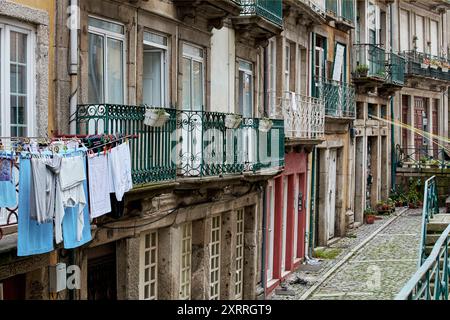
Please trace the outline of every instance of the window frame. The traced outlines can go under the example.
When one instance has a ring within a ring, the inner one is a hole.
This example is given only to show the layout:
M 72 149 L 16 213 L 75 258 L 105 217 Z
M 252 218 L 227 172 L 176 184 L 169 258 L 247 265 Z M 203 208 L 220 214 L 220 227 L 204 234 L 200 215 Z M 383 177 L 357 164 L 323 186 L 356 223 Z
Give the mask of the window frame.
M 245 244 L 244 246 L 245 236 L 244 226 L 245 222 L 245 208 L 239 208 L 236 212 L 236 237 L 235 258 L 235 262 L 236 268 L 235 275 L 234 292 L 236 300 L 242 300 L 243 296 L 244 286 L 243 287 L 244 279 L 244 252 Z
M 93 33 L 92 34 L 103 37 L 104 54 L 103 59 L 104 68 L 103 77 L 103 86 L 104 84 L 103 93 L 103 103 L 109 103 L 108 76 L 108 56 L 107 52 L 108 48 L 108 39 L 110 38 L 114 40 L 122 41 L 122 55 L 123 85 L 123 105 L 127 104 L 127 78 L 126 57 L 127 53 L 126 40 L 126 31 L 125 24 L 109 19 L 104 18 L 93 15 L 88 15 L 88 40 L 89 38 L 89 34 Z M 111 23 L 122 26 L 125 33 L 121 34 L 104 29 L 96 27 L 89 25 L 89 18 L 91 18 Z M 90 52 L 89 51 L 89 43 L 87 53 L 89 59 Z M 89 63 L 88 65 L 88 72 L 89 70 Z M 88 76 L 89 78 L 89 71 Z
M 182 109 L 194 111 L 193 106 L 193 96 L 194 98 L 193 91 L 193 61 L 197 62 L 201 64 L 202 76 L 202 81 L 201 85 L 202 91 L 202 112 L 205 108 L 206 95 L 205 84 L 205 61 L 206 63 L 205 55 L 205 51 L 206 51 L 203 47 L 193 44 L 189 42 L 183 41 L 181 44 L 181 52 L 182 58 L 181 63 L 185 63 L 184 59 L 188 59 L 190 63 L 190 109 L 185 109 L 185 106 L 181 106 Z M 202 56 L 193 55 L 184 51 L 184 45 L 194 48 L 200 49 L 202 53 Z M 181 95 L 181 101 L 184 100 Z M 182 88 L 184 93 L 185 88 Z M 182 71 L 182 65 L 180 69 Z M 183 81 L 183 79 L 180 80 Z
M 237 58 L 236 60 L 238 64 L 238 92 L 237 90 L 238 98 L 238 102 L 239 112 L 241 108 L 240 103 L 240 89 L 241 89 L 239 85 L 240 78 L 240 74 L 242 71 L 245 75 L 249 75 L 251 78 L 251 86 L 250 90 L 251 96 L 251 107 L 250 105 L 251 111 L 251 117 L 253 117 L 255 113 L 254 108 L 255 97 L 254 96 L 255 81 L 254 70 L 254 63 L 245 59 Z M 247 64 L 251 65 L 251 69 L 247 68 L 241 67 L 241 62 Z M 242 106 L 242 111 L 244 111 L 244 106 Z
M 158 230 L 151 230 L 146 232 L 141 233 L 140 237 L 139 260 L 139 300 L 158 300 L 158 267 L 159 241 Z M 153 282 L 155 286 L 155 295 L 151 297 L 150 287 L 149 290 L 149 297 L 145 299 L 145 286 L 148 285 L 150 286 Z M 150 270 L 153 265 L 155 268 L 155 279 L 150 279 L 151 273 L 149 270 L 149 280 L 145 282 L 145 273 L 147 266 Z M 149 255 L 149 264 L 147 265 L 145 263 L 145 255 L 146 251 L 152 252 L 150 251 L 155 250 L 155 263 L 151 263 L 151 252 Z M 145 239 L 147 235 L 150 237 L 150 245 L 147 249 L 145 242 Z M 151 238 L 154 233 L 156 238 L 155 242 L 156 242 L 155 246 L 152 246 Z
M 180 281 L 179 300 L 190 300 L 191 298 L 192 283 L 191 279 L 192 273 L 192 222 L 186 222 L 180 227 L 181 235 L 180 244 L 181 248 L 180 253 Z M 189 256 L 189 266 L 183 269 L 182 262 L 185 256 Z M 184 247 L 185 241 L 189 241 L 190 245 L 189 247 L 189 251 L 184 251 Z M 187 271 L 188 276 L 185 282 L 182 281 L 183 271 Z M 188 291 L 187 295 L 184 295 L 183 286 L 188 286 Z M 185 228 L 189 228 L 189 235 L 185 236 Z
M 144 30 L 143 44 L 144 48 L 143 49 L 143 53 L 150 52 L 161 52 L 162 57 L 161 58 L 162 71 L 161 88 L 161 95 L 162 107 L 168 107 L 169 97 L 169 69 L 168 65 L 169 43 L 169 36 L 156 32 L 148 30 Z M 145 33 L 154 34 L 165 38 L 167 42 L 167 45 L 162 45 L 151 41 L 145 40 Z M 149 46 L 154 47 L 151 49 L 145 49 L 145 46 Z M 143 98 L 142 94 L 142 101 L 144 104 Z
M 222 221 L 220 213 L 217 215 L 211 217 L 210 241 L 209 246 L 210 246 L 209 251 L 210 255 L 209 264 L 209 300 L 220 300 L 221 268 L 221 234 L 222 230 L 221 225 Z M 217 280 L 212 283 L 211 278 L 212 274 L 217 271 Z M 218 245 L 218 254 L 213 254 L 213 245 Z M 214 232 L 218 232 L 218 239 L 216 242 L 213 238 Z M 217 259 L 217 267 L 212 268 L 213 259 Z M 214 286 L 217 286 L 217 292 L 213 295 L 212 292 Z M 217 227 L 214 226 L 214 220 L 216 219 L 218 220 Z

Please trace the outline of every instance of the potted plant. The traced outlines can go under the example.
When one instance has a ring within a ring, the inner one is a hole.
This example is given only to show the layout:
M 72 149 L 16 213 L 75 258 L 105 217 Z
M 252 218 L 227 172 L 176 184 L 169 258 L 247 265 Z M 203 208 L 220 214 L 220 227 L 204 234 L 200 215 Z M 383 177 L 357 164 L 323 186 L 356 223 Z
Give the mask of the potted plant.
M 155 127 L 161 127 L 166 123 L 170 116 L 171 115 L 164 110 L 165 109 L 159 108 L 146 108 L 144 119 L 144 124 L 148 126 Z
M 440 64 L 439 60 L 431 59 L 430 63 L 430 67 L 436 70 L 437 70 L 440 65 Z
M 364 210 L 364 214 L 365 222 L 368 224 L 373 224 L 375 220 L 375 211 L 370 207 L 369 207 Z
M 430 60 L 428 58 L 424 57 L 421 64 L 421 68 L 428 69 L 430 65 Z
M 356 72 L 359 78 L 360 77 L 367 77 L 368 72 L 369 68 L 368 65 L 365 64 L 361 64 L 356 67 Z
M 231 129 L 235 129 L 239 127 L 243 119 L 241 115 L 235 114 L 227 114 L 225 117 L 225 127 Z
M 264 117 L 265 118 L 261 118 L 259 122 L 259 131 L 266 132 L 268 132 L 272 127 L 273 123 L 271 119 Z

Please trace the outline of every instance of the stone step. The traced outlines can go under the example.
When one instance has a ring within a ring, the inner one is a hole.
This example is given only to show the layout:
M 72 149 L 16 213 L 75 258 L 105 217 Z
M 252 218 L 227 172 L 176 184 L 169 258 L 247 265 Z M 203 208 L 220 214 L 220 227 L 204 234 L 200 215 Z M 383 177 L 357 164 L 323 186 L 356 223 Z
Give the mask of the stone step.
M 431 245 L 427 245 L 425 248 L 425 254 L 428 255 L 430 254 L 433 249 L 433 246 Z M 450 254 L 450 248 L 449 246 L 448 250 L 449 256 Z
M 447 228 L 448 224 L 449 223 L 441 222 L 430 222 L 427 226 L 427 233 L 441 233 Z

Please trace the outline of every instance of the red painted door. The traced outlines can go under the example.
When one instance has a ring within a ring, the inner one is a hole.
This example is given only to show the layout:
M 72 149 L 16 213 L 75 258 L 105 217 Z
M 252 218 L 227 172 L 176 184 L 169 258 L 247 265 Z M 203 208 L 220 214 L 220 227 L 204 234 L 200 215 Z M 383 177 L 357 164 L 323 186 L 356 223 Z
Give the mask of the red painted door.
M 423 121 L 424 115 L 426 116 L 425 109 L 426 111 L 425 102 L 425 98 L 419 97 L 415 97 L 414 106 L 414 127 L 417 129 L 423 130 L 424 126 Z M 423 147 L 424 149 L 423 142 L 423 137 L 418 134 L 414 134 L 415 157 L 416 160 L 420 160 L 420 159 L 424 154 Z
M 405 95 L 403 95 L 402 98 L 402 118 L 401 122 L 404 124 L 408 124 L 408 108 L 409 110 L 408 99 L 409 97 Z M 408 146 L 408 131 L 406 128 L 402 128 L 402 146 L 405 148 L 409 147 Z
M 435 99 L 433 99 L 432 108 L 432 133 L 437 136 L 438 134 L 438 108 L 439 100 Z M 438 141 L 437 139 L 433 139 L 433 145 L 432 143 L 433 152 L 433 156 L 436 160 L 438 157 L 439 148 L 438 145 Z
M 297 258 L 305 258 L 305 247 L 306 225 L 306 176 L 305 172 L 298 175 L 298 196 L 296 209 L 298 209 L 296 213 L 298 217 L 298 225 L 297 246 L 297 251 L 296 249 Z

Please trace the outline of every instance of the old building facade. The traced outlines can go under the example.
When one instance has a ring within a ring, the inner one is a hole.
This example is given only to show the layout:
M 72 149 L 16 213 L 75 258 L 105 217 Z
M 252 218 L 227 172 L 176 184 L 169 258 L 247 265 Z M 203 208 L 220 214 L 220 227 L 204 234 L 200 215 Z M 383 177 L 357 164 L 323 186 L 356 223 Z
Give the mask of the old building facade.
M 444 156 L 418 133 L 448 137 L 448 82 L 446 67 L 448 25 L 445 1 L 297 0 L 94 0 L 64 0 L 58 1 L 0 0 L 0 37 L 2 58 L 1 84 L 10 99 L 2 95 L 1 122 L 2 136 L 34 137 L 122 133 L 130 137 L 133 189 L 126 194 L 122 209 L 119 204 L 111 215 L 91 220 L 92 241 L 73 250 L 57 246 L 53 252 L 25 257 L 17 257 L 17 208 L 0 208 L 0 297 L 6 299 L 252 299 L 269 297 L 276 287 L 310 258 L 316 246 L 326 246 L 364 222 L 364 210 L 388 198 L 395 181 L 396 150 L 413 146 L 435 157 Z M 80 288 L 53 293 L 49 288 L 49 267 L 59 262 L 80 267 Z M 145 112 L 163 109 L 169 117 L 162 127 L 144 126 Z M 417 134 L 393 123 L 399 122 L 420 130 Z M 435 59 L 441 63 L 437 68 L 430 66 Z

